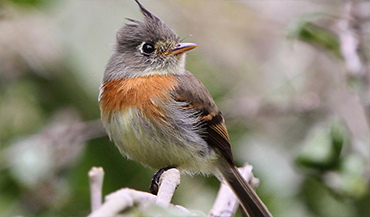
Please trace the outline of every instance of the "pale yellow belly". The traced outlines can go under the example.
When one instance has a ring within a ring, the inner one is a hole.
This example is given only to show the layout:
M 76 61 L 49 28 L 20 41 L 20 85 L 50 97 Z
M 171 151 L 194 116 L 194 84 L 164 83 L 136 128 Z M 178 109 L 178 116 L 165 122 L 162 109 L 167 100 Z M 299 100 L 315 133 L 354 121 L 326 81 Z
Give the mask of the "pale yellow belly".
M 213 172 L 213 167 L 217 157 L 214 151 L 208 147 L 204 140 L 197 135 L 190 135 L 199 137 L 199 142 L 195 142 L 197 138 L 190 142 L 173 127 L 169 126 L 166 128 L 159 128 L 157 124 L 149 120 L 142 116 L 138 109 L 131 108 L 124 111 L 113 113 L 109 119 L 105 120 L 103 119 L 103 123 L 110 137 L 114 142 L 122 154 L 147 166 L 157 169 L 172 166 L 190 173 L 198 173 L 196 172 L 208 173 Z

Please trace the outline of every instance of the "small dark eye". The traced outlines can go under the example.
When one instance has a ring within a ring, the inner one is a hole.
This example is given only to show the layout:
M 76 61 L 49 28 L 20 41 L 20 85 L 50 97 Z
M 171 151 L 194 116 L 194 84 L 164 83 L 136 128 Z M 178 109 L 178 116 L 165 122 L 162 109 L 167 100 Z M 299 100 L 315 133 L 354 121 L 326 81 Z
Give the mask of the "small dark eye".
M 154 52 L 155 50 L 154 45 L 147 43 L 146 43 L 142 46 L 142 50 L 143 54 L 148 55 Z

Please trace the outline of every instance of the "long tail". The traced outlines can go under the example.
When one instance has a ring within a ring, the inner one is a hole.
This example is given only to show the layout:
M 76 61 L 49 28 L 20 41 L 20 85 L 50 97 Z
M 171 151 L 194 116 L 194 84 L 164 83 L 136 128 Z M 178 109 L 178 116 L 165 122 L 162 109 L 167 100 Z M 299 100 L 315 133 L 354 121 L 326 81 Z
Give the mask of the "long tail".
M 242 176 L 236 167 L 233 165 L 231 165 L 226 160 L 219 162 L 219 169 L 221 173 L 224 178 L 236 195 L 240 203 L 244 209 L 250 217 L 273 217 L 265 205 L 258 196 L 253 189 Z

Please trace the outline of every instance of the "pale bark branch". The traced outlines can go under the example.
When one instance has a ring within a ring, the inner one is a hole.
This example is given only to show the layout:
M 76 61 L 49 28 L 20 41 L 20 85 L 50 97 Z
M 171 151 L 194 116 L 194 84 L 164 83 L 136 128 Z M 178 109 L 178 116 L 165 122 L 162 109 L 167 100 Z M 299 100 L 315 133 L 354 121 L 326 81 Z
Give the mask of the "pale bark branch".
M 157 196 L 158 197 L 156 203 L 160 205 L 165 207 L 169 206 L 170 203 L 173 195 L 176 189 L 180 183 L 180 172 L 176 169 L 172 168 L 164 172 L 161 176 L 159 182 L 159 188 Z
M 234 216 L 238 208 L 239 204 L 239 202 L 237 198 L 234 193 L 227 184 L 223 182 L 221 186 L 214 204 L 208 215 L 210 217 L 220 217 L 218 216 L 226 217 L 230 217 Z M 239 170 L 244 178 L 250 183 L 253 188 L 257 187 L 259 183 L 259 180 L 253 176 L 252 169 L 254 168 L 250 165 L 247 164 L 243 166 L 245 167 L 239 168 Z
M 103 168 L 99 167 L 93 167 L 88 173 L 90 185 L 91 203 L 91 208 L 92 212 L 93 212 L 99 208 L 102 204 L 102 189 L 104 176 L 104 172 Z
M 156 199 L 156 196 L 152 194 L 144 192 L 138 191 L 132 189 L 124 188 L 110 194 L 110 195 L 106 196 L 106 200 L 105 203 L 96 210 L 89 215 L 89 217 L 115 216 L 116 215 L 122 211 L 128 208 L 133 207 L 135 203 L 150 204 L 154 203 Z
M 131 189 L 125 188 L 117 191 L 106 196 L 104 204 L 101 204 L 101 185 L 103 182 L 104 171 L 100 168 L 92 168 L 89 173 L 91 193 L 92 212 L 88 217 L 114 216 L 128 208 L 132 207 L 136 204 L 144 210 L 151 204 L 156 204 L 164 208 L 170 207 L 176 210 L 186 213 L 190 213 L 187 209 L 180 206 L 175 206 L 170 203 L 174 192 L 180 183 L 180 172 L 176 169 L 171 169 L 164 172 L 160 178 L 158 196 L 156 196 L 150 193 L 138 191 Z
M 340 44 L 342 57 L 343 57 L 347 73 L 349 78 L 359 79 L 362 83 L 360 88 L 357 90 L 357 94 L 361 101 L 367 118 L 368 127 L 370 124 L 370 65 L 366 47 L 368 43 L 368 39 L 361 33 L 365 32 L 365 22 L 369 22 L 369 19 L 364 19 L 362 14 L 359 10 L 363 3 L 359 1 L 349 1 L 344 4 L 343 13 L 343 18 L 338 23 L 338 33 Z
M 91 193 L 92 212 L 88 217 L 116 216 L 123 211 L 134 206 L 138 206 L 140 211 L 144 213 L 146 212 L 149 206 L 155 204 L 166 209 L 168 208 L 179 211 L 185 215 L 191 215 L 192 213 L 184 207 L 174 205 L 170 203 L 173 195 L 180 182 L 180 172 L 175 168 L 165 171 L 161 176 L 159 180 L 159 186 L 158 195 L 156 196 L 150 193 L 135 190 L 127 188 L 122 189 L 112 193 L 105 197 L 105 202 L 101 205 L 101 188 L 103 181 L 104 173 L 102 168 L 92 168 L 89 173 Z M 216 201 L 208 216 L 234 216 L 239 204 L 238 200 L 230 188 L 226 184 L 222 183 Z M 251 165 L 245 165 L 243 168 L 239 169 L 242 175 L 254 188 L 258 186 L 259 181 L 257 178 L 253 177 Z

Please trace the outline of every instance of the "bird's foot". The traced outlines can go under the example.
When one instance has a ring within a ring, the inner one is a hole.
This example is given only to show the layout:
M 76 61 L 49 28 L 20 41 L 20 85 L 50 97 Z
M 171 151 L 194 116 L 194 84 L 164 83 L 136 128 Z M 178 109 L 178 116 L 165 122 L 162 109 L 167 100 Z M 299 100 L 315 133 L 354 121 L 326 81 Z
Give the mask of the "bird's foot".
M 159 169 L 153 176 L 153 177 L 151 181 L 151 183 L 149 187 L 151 193 L 155 195 L 157 195 L 159 188 L 159 181 L 162 174 L 166 171 L 170 169 L 175 168 L 174 166 L 170 166 L 168 167 Z

